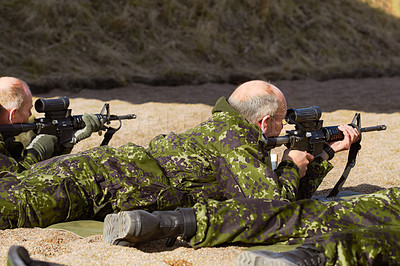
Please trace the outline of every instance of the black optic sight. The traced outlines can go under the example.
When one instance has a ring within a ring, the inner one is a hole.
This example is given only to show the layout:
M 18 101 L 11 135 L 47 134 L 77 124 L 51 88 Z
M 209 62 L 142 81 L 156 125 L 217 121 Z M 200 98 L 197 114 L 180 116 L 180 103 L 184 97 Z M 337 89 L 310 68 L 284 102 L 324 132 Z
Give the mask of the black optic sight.
M 318 121 L 320 118 L 322 113 L 321 109 L 317 106 L 313 106 L 311 107 L 299 109 L 295 109 L 293 108 L 288 110 L 286 116 L 286 121 L 290 124 L 304 123 L 305 122 Z
M 69 106 L 69 98 L 65 97 L 61 98 L 53 99 L 40 99 L 36 100 L 35 104 L 35 108 L 37 112 L 46 112 L 65 111 Z

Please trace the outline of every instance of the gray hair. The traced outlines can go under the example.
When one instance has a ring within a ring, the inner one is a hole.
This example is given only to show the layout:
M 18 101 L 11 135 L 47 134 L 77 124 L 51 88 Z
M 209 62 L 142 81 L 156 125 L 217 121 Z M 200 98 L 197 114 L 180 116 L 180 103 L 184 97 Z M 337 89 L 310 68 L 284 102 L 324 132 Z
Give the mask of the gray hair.
M 243 100 L 239 100 L 235 97 L 231 95 L 228 100 L 229 104 L 234 108 L 251 123 L 256 123 L 266 115 L 274 116 L 279 106 L 279 100 L 275 94 L 269 93 L 265 93 L 257 95 L 249 95 L 245 96 Z

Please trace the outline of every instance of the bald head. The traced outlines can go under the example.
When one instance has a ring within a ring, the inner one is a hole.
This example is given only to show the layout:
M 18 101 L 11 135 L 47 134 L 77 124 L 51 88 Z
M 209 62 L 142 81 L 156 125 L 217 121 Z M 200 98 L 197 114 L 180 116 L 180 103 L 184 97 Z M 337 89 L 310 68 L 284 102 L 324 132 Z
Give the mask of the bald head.
M 12 77 L 0 77 L 0 124 L 21 123 L 26 123 L 28 120 L 31 113 L 30 111 L 32 107 L 32 96 L 29 88 L 27 84 L 23 81 L 19 79 Z
M 236 88 L 236 90 L 232 93 L 232 97 L 240 101 L 245 100 L 249 97 L 255 96 L 259 96 L 267 94 L 272 94 L 278 97 L 278 96 L 283 97 L 283 95 L 281 91 L 275 86 L 267 82 L 260 80 L 252 80 L 254 81 L 249 81 L 244 83 Z
M 282 92 L 275 86 L 267 82 L 260 80 L 255 80 L 251 81 L 248 81 L 237 87 L 228 100 L 231 105 L 251 123 L 257 123 L 259 119 L 268 114 L 272 116 L 280 109 L 284 110 L 286 113 L 286 100 Z
M 16 83 L 20 82 L 21 80 L 18 79 L 14 77 L 0 77 L 0 89 L 3 89 L 11 86 Z

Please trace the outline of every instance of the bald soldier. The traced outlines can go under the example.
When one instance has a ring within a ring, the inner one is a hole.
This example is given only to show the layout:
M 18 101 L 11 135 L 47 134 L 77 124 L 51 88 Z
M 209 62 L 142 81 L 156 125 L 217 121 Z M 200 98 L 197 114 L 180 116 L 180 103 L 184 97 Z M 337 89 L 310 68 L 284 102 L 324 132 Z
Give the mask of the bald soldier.
M 38 162 L 49 158 L 55 155 L 54 150 L 58 140 L 56 136 L 42 134 L 35 136 L 34 132 L 25 132 L 16 137 L 9 137 L 6 139 L 2 136 L 0 130 L 0 171 L 20 172 L 27 169 L 32 165 Z M 14 77 L 0 77 L 0 126 L 19 123 L 28 123 L 32 115 L 31 110 L 33 106 L 32 99 L 32 95 L 29 86 L 23 81 Z M 84 114 L 83 119 L 87 125 L 84 129 L 78 132 L 81 140 L 90 136 L 92 132 L 100 128 L 102 124 L 93 114 Z M 63 149 L 63 153 L 69 153 L 72 149 L 73 145 L 72 142 L 70 146 Z
M 194 247 L 216 246 L 228 243 L 240 243 L 266 245 L 278 243 L 291 244 L 303 244 L 293 251 L 281 253 L 265 251 L 249 251 L 241 253 L 237 260 L 239 265 L 267 264 L 292 265 L 383 264 L 399 262 L 400 255 L 400 190 L 395 188 L 360 197 L 350 201 L 339 201 L 325 202 L 309 199 L 331 167 L 326 152 L 315 158 L 303 151 L 285 150 L 282 161 L 274 172 L 269 168 L 269 152 L 265 149 L 263 139 L 278 135 L 282 129 L 282 119 L 286 111 L 286 102 L 282 93 L 271 84 L 261 81 L 250 81 L 238 87 L 228 100 L 220 98 L 214 108 L 212 117 L 198 126 L 183 133 L 160 136 L 151 142 L 148 151 L 161 167 L 168 179 L 182 195 L 175 211 L 156 211 L 149 213 L 147 207 L 131 211 L 122 211 L 117 214 L 110 214 L 105 217 L 103 240 L 108 243 L 118 245 L 131 245 L 167 237 L 169 245 L 180 235 Z M 345 137 L 343 141 L 328 143 L 334 152 L 348 149 L 359 137 L 358 131 L 348 126 L 339 126 Z M 187 208 L 188 204 L 183 200 L 200 190 L 194 198 L 192 207 Z M 211 187 L 201 184 L 201 180 L 207 180 Z
M 31 144 L 31 138 L 35 135 L 30 133 L 23 133 L 16 138 L 12 137 L 4 139 L 0 131 L 0 171 L 6 171 L 19 172 L 24 170 L 33 164 L 50 157 L 54 150 L 54 146 L 57 140 L 57 137 L 45 135 L 37 136 Z M 13 77 L 0 77 L 0 125 L 6 125 L 18 123 L 28 123 L 32 114 L 31 110 L 33 106 L 32 101 L 32 95 L 28 85 L 23 81 Z M 29 144 L 28 150 L 25 150 Z
M 27 84 L 21 80 L 13 77 L 0 77 L 0 125 L 6 124 L 21 123 L 27 123 L 31 115 L 32 115 L 31 110 L 33 106 L 32 101 L 32 97 L 31 92 Z

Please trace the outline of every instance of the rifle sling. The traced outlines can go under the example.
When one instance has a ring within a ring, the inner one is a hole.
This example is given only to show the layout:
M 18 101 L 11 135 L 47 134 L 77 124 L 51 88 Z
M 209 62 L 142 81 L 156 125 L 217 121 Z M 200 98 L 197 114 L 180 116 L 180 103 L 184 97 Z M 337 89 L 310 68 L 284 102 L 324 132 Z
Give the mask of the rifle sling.
M 351 169 L 355 166 L 356 162 L 356 157 L 358 152 L 361 148 L 360 141 L 361 143 L 361 139 L 355 143 L 352 144 L 349 151 L 347 163 L 342 175 L 334 187 L 326 198 L 330 198 L 335 197 L 338 195 L 339 191 L 342 187 L 346 180 Z
M 110 141 L 114 134 L 114 133 L 118 131 L 119 130 L 111 127 L 108 127 L 106 132 L 104 136 L 104 138 L 101 144 L 99 145 L 102 146 L 108 145 L 109 141 Z

